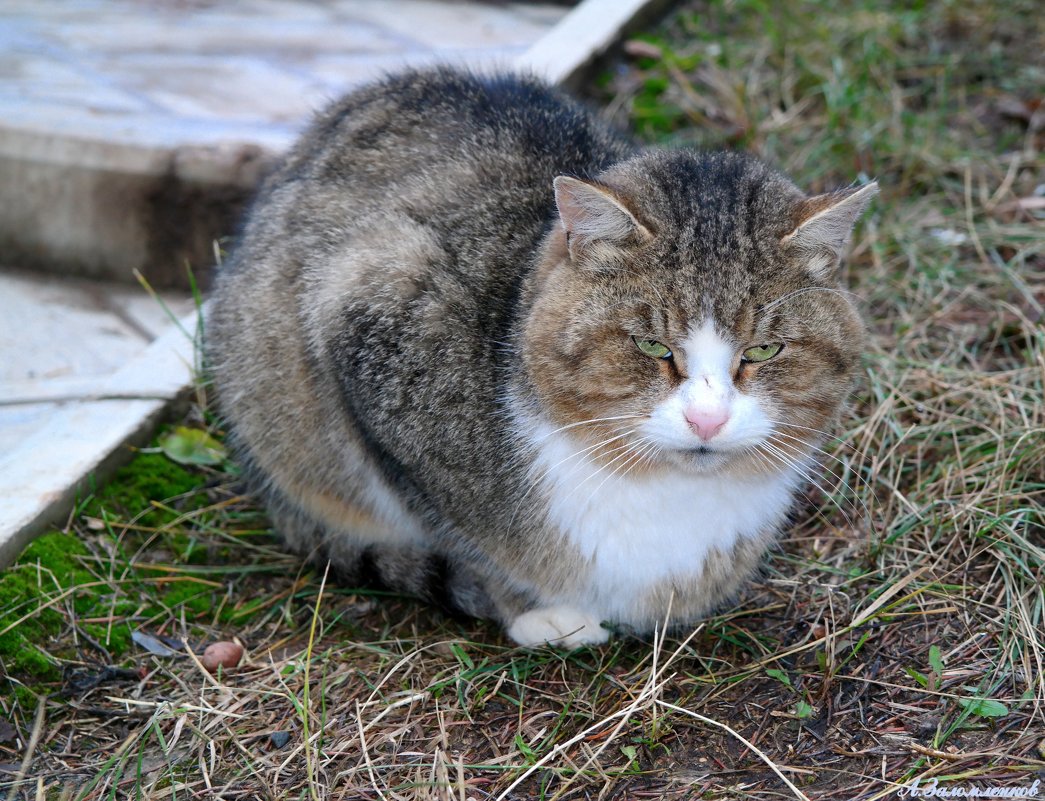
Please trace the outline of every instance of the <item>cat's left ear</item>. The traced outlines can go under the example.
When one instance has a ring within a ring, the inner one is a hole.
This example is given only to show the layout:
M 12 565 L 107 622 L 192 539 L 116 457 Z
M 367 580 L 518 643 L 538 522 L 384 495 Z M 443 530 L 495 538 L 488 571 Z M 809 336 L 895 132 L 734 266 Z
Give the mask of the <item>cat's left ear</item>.
M 566 233 L 570 258 L 576 261 L 585 255 L 589 255 L 601 245 L 616 249 L 631 240 L 645 240 L 651 237 L 650 233 L 627 207 L 624 201 L 607 187 L 566 176 L 558 176 L 553 180 L 555 199 L 561 223 Z
M 878 183 L 872 182 L 864 186 L 810 197 L 800 202 L 796 210 L 794 230 L 783 238 L 781 244 L 789 251 L 796 253 L 805 260 L 807 269 L 818 278 L 829 278 L 844 255 L 856 221 L 867 208 L 871 200 L 878 192 Z

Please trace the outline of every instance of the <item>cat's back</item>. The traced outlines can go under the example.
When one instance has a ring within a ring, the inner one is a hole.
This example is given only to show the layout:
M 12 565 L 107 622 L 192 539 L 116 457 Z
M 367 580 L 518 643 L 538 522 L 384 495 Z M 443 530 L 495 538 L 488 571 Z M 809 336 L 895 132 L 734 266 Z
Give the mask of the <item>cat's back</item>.
M 343 225 L 371 214 L 402 210 L 432 226 L 446 225 L 447 230 L 459 230 L 462 220 L 488 211 L 545 221 L 549 215 L 552 177 L 562 173 L 592 175 L 633 152 L 633 145 L 570 98 L 533 77 L 510 74 L 482 75 L 444 68 L 403 72 L 355 91 L 329 107 L 315 121 L 263 189 L 258 203 L 267 206 L 268 217 L 285 216 L 298 226 L 337 220 Z M 497 223 L 513 222 L 503 217 Z
M 488 293 L 505 291 L 505 270 L 524 270 L 532 260 L 533 249 L 550 222 L 554 206 L 551 182 L 557 174 L 592 176 L 634 152 L 635 145 L 567 95 L 532 76 L 513 74 L 480 75 L 447 67 L 398 73 L 346 95 L 319 115 L 259 191 L 232 256 L 219 277 L 219 294 L 244 307 L 296 296 L 314 309 L 330 296 L 327 286 L 333 281 L 335 295 L 351 285 L 364 294 L 400 282 L 405 269 L 411 282 L 447 267 L 481 305 L 498 304 Z M 372 261 L 363 276 L 342 264 L 347 252 Z
M 347 314 L 356 322 L 368 317 L 403 330 L 404 343 L 429 341 L 432 328 L 474 342 L 497 338 L 522 277 L 534 261 L 536 247 L 554 217 L 553 178 L 561 174 L 592 176 L 635 151 L 633 143 L 562 92 L 531 76 L 512 74 L 483 75 L 447 68 L 402 72 L 350 93 L 320 114 L 264 185 L 249 212 L 232 256 L 219 273 L 212 304 L 210 350 L 217 371 L 236 381 L 242 373 L 253 381 L 262 369 L 243 366 L 263 357 L 268 373 L 281 375 L 292 362 L 304 374 L 324 359 Z M 424 295 L 423 313 L 411 302 Z M 251 394 L 276 388 L 251 386 Z M 433 325 L 417 326 L 419 315 Z M 461 354 L 477 360 L 484 353 Z

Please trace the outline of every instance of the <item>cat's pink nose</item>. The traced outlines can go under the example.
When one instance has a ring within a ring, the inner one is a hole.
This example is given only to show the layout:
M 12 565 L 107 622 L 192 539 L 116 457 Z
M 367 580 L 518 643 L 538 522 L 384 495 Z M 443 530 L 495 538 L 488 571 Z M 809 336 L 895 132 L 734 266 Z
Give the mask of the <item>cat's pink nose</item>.
M 708 411 L 700 409 L 688 408 L 684 413 L 685 418 L 693 431 L 704 441 L 710 440 L 725 426 L 729 419 L 729 410 L 721 408 Z

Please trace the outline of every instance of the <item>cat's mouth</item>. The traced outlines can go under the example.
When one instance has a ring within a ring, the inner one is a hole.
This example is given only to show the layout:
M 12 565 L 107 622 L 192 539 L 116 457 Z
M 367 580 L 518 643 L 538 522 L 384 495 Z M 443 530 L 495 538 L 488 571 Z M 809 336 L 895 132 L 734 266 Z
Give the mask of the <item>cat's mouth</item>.
M 683 463 L 690 468 L 702 472 L 717 470 L 725 465 L 729 460 L 730 454 L 725 450 L 702 445 L 690 448 L 680 449 L 679 454 Z

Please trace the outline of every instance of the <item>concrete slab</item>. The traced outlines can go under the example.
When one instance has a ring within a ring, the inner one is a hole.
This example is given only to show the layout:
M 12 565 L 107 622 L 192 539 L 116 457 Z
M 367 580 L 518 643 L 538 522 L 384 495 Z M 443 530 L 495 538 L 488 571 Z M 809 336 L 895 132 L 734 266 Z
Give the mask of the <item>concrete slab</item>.
M 51 414 L 76 401 L 97 397 L 116 374 L 172 326 L 171 315 L 182 318 L 195 307 L 191 297 L 164 293 L 163 305 L 138 287 L 0 270 L 0 406 L 0 456 L 17 450 L 23 441 L 48 423 Z M 6 492 L 7 480 L 0 478 L 0 487 Z
M 23 272 L 0 271 L 0 352 L 5 353 L 0 365 L 0 386 L 15 381 L 45 381 L 63 377 L 106 377 L 120 368 L 172 324 L 170 316 L 180 317 L 192 310 L 193 302 L 188 296 L 165 293 L 161 299 L 170 313 L 140 287 L 83 280 L 74 280 Z
M 60 4 L 13 0 L 0 6 L 0 253 L 19 266 L 129 281 L 134 270 L 142 271 L 155 286 L 185 286 L 185 264 L 189 262 L 204 285 L 212 262 L 212 241 L 232 233 L 241 208 L 266 167 L 284 150 L 315 110 L 353 86 L 403 65 L 436 62 L 510 64 L 566 14 L 567 8 L 554 4 L 463 0 L 332 0 L 322 3 L 246 0 L 235 3 L 141 3 L 137 0 L 64 0 Z
M 585 73 L 616 43 L 625 35 L 656 15 L 669 4 L 666 0 L 587 0 L 578 5 L 559 23 L 530 47 L 517 61 L 517 65 L 538 73 L 554 83 L 572 88 L 578 85 Z
M 14 446 L 0 454 L 0 566 L 10 563 L 32 537 L 50 523 L 58 521 L 67 514 L 78 494 L 86 490 L 91 480 L 102 482 L 117 465 L 131 456 L 127 446 L 147 441 L 172 401 L 187 391 L 192 382 L 193 342 L 180 330 L 174 327 L 107 378 L 97 381 L 95 396 L 54 407 Z M 195 331 L 195 313 L 181 321 L 186 330 Z

